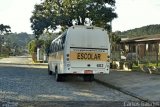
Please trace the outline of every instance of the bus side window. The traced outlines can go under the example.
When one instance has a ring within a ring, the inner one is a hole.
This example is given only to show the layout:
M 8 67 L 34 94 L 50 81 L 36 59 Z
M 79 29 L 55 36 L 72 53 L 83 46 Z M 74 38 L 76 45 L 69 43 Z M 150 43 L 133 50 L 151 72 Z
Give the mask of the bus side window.
M 57 44 L 58 44 L 58 51 L 60 51 L 60 47 L 59 40 Z
M 59 39 L 57 42 L 57 51 L 61 50 L 60 49 Z
M 58 46 L 57 48 L 57 42 L 55 42 L 55 52 L 57 52 L 58 48 L 57 50 Z
M 59 49 L 58 44 L 58 40 L 56 43 L 56 51 L 57 53 Z
M 49 49 L 48 54 L 52 52 L 52 44 Z
M 51 46 L 50 51 L 53 52 L 54 52 L 53 48 L 53 44 L 51 44 Z
M 55 49 L 55 43 L 53 43 L 53 52 L 57 51 Z
M 53 46 L 51 45 L 50 50 L 51 54 L 53 51 Z
M 61 51 L 61 39 L 59 39 L 58 44 L 58 50 Z
M 65 32 L 62 37 L 62 43 L 61 41 L 62 47 L 63 50 L 64 48 L 66 36 L 66 32 Z
M 61 46 L 61 50 L 63 50 L 63 46 L 62 39 L 61 37 L 61 43 L 60 41 Z
M 62 49 L 62 38 L 60 38 L 59 45 L 61 51 Z

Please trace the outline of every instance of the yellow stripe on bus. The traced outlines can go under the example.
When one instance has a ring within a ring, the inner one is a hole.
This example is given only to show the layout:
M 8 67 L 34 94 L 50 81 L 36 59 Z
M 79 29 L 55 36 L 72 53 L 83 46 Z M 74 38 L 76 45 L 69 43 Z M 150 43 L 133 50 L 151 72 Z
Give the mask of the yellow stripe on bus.
M 70 55 L 70 60 L 85 60 L 98 61 L 108 61 L 108 54 L 107 53 L 103 53 L 89 52 L 71 52 Z

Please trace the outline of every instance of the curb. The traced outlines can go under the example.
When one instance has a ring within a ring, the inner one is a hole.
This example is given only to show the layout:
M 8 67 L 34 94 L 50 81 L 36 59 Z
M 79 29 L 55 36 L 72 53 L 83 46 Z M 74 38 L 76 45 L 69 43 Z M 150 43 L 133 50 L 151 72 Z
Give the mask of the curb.
M 48 63 L 43 64 L 45 63 L 33 63 L 28 65 L 32 65 L 43 66 L 48 66 Z
M 36 64 L 32 63 L 26 64 L 19 64 L 18 62 L 18 65 L 28 65 L 41 66 L 47 66 L 47 64 Z M 0 63 L 0 64 L 11 65 L 17 65 L 17 63 Z
M 123 93 L 138 99 L 142 101 L 146 102 L 150 104 L 153 104 L 153 102 L 148 99 L 144 98 L 143 97 L 129 91 L 122 88 L 109 83 L 102 81 L 98 79 L 94 79 L 96 82 L 108 87 L 119 91 Z

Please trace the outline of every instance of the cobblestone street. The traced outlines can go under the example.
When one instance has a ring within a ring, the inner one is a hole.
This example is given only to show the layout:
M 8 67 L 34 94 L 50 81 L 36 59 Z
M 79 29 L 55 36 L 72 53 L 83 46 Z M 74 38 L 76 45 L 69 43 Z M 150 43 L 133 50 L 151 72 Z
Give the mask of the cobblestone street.
M 56 82 L 54 76 L 49 76 L 47 73 L 47 69 L 45 68 L 32 68 L 32 66 L 24 67 L 16 65 L 14 66 L 6 66 L 0 65 L 0 93 L 0 99 L 3 100 L 9 100 L 30 101 L 79 101 L 117 101 L 134 100 L 134 98 L 133 98 L 115 90 L 108 88 L 95 82 L 85 82 L 80 78 L 69 77 L 68 76 L 69 80 L 65 82 Z
M 20 65 L 16 63 L 14 64 L 7 64 L 1 63 L 0 66 L 0 101 L 137 101 L 137 99 L 130 96 L 124 94 L 118 91 L 104 86 L 94 81 L 92 82 L 84 82 L 82 78 L 72 77 L 68 77 L 68 81 L 62 82 L 56 82 L 55 80 L 55 76 L 53 75 L 51 76 L 47 74 L 47 67 L 42 67 L 38 65 L 23 64 Z M 15 59 L 18 60 L 18 58 Z

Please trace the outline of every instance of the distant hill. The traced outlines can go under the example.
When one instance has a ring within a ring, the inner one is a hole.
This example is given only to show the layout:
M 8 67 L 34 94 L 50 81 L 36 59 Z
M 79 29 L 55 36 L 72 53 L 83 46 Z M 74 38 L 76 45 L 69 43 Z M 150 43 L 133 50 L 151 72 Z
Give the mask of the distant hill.
M 134 37 L 148 35 L 160 34 L 160 24 L 155 24 L 157 25 L 152 25 L 144 26 L 142 27 L 129 30 L 123 32 L 119 31 L 115 32 L 118 36 L 123 37 L 130 37 L 128 38 Z
M 5 40 L 4 40 L 7 44 L 8 45 L 10 46 L 8 47 L 14 48 L 15 46 L 23 49 L 27 48 L 28 43 L 32 40 L 35 39 L 35 35 L 33 34 L 28 34 L 24 32 L 20 33 L 13 33 L 6 35 L 4 35 Z M 39 39 L 41 40 L 45 40 L 46 41 L 50 39 L 52 40 L 60 34 L 52 33 L 54 34 L 52 34 L 49 36 L 45 34 L 40 36 Z
M 15 33 L 10 33 L 12 34 L 6 35 L 4 36 L 5 40 L 6 43 L 10 45 L 11 48 L 14 48 L 16 46 L 24 48 L 27 46 L 28 42 L 34 38 L 34 35 L 29 34 L 25 33 L 17 33 L 19 34 Z

